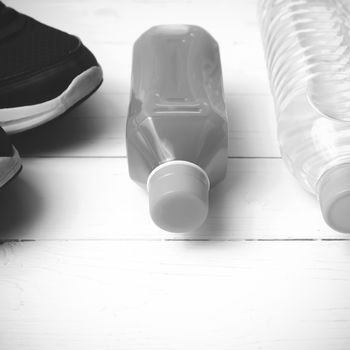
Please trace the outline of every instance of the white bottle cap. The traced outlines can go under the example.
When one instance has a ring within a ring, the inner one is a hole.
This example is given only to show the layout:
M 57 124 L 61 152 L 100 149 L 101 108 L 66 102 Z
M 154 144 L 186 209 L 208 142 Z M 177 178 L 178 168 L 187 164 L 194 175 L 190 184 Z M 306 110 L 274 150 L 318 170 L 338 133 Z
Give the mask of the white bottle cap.
M 318 185 L 318 194 L 322 213 L 325 221 L 330 227 L 340 232 L 346 233 L 350 233 L 350 164 L 345 164 L 334 168 L 327 171 L 321 178 Z
M 150 214 L 154 222 L 162 229 L 172 232 L 190 232 L 200 227 L 207 217 L 208 211 L 208 202 L 210 183 L 209 179 L 205 171 L 194 163 L 183 161 L 170 161 L 160 165 L 154 169 L 148 177 L 147 188 L 149 192 L 149 206 Z

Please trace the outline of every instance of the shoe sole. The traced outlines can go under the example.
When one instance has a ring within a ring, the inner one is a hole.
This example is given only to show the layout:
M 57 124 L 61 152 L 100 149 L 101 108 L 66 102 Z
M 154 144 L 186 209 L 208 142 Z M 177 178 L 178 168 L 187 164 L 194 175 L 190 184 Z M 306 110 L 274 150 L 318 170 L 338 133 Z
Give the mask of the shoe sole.
M 9 134 L 15 134 L 36 127 L 60 116 L 84 100 L 97 90 L 101 84 L 103 79 L 102 67 L 96 66 L 90 68 L 74 78 L 66 90 L 59 96 L 51 100 L 39 104 L 10 108 L 0 109 L 0 126 Z
M 19 174 L 22 169 L 22 165 L 20 156 L 19 156 L 18 152 L 14 147 L 14 153 L 12 157 L 4 157 L 0 158 L 0 188 L 2 187 Z

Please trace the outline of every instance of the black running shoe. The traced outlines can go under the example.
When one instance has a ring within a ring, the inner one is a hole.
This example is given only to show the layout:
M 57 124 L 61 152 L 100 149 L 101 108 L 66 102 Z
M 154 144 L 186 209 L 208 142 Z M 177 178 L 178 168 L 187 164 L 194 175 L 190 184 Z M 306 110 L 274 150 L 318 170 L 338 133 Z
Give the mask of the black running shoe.
M 11 143 L 7 135 L 1 127 L 0 129 L 0 187 L 2 187 L 19 173 L 22 168 L 21 160 L 17 151 Z
M 59 116 L 85 99 L 98 89 L 102 81 L 102 70 L 92 53 L 84 46 L 80 40 L 76 37 L 43 24 L 6 6 L 0 1 L 0 125 L 7 133 L 15 133 L 35 127 Z

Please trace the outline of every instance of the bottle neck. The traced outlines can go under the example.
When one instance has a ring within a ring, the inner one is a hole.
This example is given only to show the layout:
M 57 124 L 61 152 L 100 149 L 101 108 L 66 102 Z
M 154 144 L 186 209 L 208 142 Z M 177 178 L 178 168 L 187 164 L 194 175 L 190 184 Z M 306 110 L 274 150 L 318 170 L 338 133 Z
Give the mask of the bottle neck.
M 317 186 L 317 194 L 320 204 L 323 217 L 327 224 L 332 228 L 337 231 L 345 233 L 350 233 L 350 163 L 346 164 L 340 165 L 330 169 L 321 176 Z

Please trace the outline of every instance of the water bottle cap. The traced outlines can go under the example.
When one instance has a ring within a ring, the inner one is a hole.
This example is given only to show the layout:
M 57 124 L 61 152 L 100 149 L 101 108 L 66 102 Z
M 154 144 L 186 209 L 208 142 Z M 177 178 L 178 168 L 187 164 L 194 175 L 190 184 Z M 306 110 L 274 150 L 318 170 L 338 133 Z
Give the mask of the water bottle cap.
M 350 164 L 345 164 L 329 170 L 322 176 L 319 182 L 318 189 L 319 199 L 323 216 L 327 224 L 332 228 L 340 232 L 346 233 L 350 233 Z
M 208 200 L 210 184 L 209 179 L 205 171 L 194 163 L 183 161 L 170 161 L 155 168 L 148 177 L 147 187 L 149 192 L 149 206 L 150 214 L 153 220 L 158 226 L 167 231 L 174 232 L 189 232 L 198 228 L 206 219 L 208 212 Z

